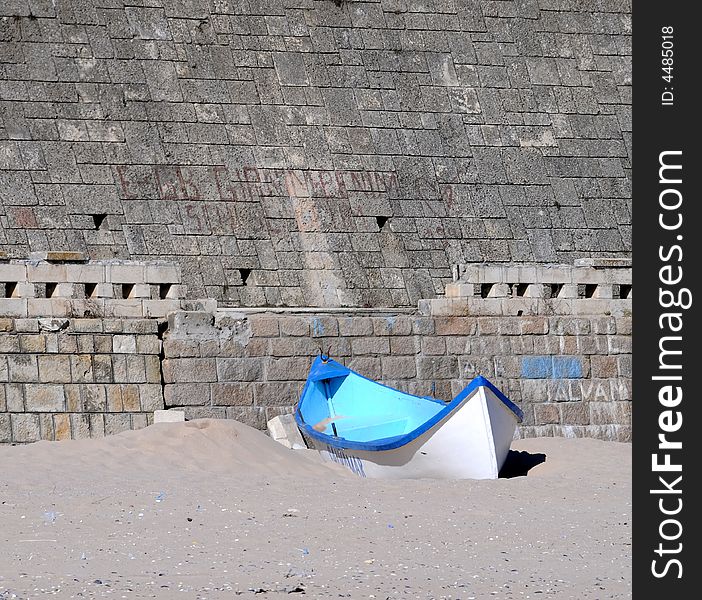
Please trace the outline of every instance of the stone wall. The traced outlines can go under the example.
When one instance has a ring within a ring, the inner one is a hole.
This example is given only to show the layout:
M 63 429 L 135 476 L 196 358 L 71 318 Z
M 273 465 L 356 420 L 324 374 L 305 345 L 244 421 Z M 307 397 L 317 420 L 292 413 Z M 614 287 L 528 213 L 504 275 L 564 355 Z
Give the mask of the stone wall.
M 583 436 L 628 442 L 631 435 L 631 316 L 599 316 L 425 316 L 414 313 L 322 314 L 298 313 L 244 313 L 226 309 L 215 312 L 181 311 L 172 314 L 161 343 L 156 319 L 0 319 L 0 442 L 24 442 L 46 439 L 94 437 L 147 426 L 157 408 L 184 409 L 187 418 L 232 418 L 262 429 L 270 417 L 293 410 L 310 366 L 320 349 L 367 377 L 411 393 L 450 399 L 477 374 L 489 378 L 525 411 L 519 436 L 551 435 Z
M 0 245 L 9 258 L 24 258 L 33 252 L 76 250 L 93 259 L 169 260 L 180 265 L 190 298 L 211 298 L 237 306 L 410 307 L 441 294 L 455 264 L 471 262 L 571 263 L 579 257 L 630 256 L 631 204 L 631 7 L 628 1 L 356 0 L 150 0 L 0 1 Z
M 203 313 L 180 313 L 181 324 L 172 322 L 164 339 L 163 371 L 166 406 L 183 408 L 187 417 L 226 417 L 242 420 L 261 428 L 271 416 L 291 411 L 298 399 L 312 361 L 321 350 L 365 376 L 410 393 L 450 400 L 477 375 L 486 376 L 522 408 L 526 416 L 518 431 L 521 436 L 554 435 L 595 437 L 609 440 L 630 441 L 631 432 L 631 317 L 505 316 L 428 316 L 400 313 L 372 314 L 248 314 L 223 310 L 214 315 Z M 232 337 L 230 328 L 235 327 L 238 333 Z
M 458 265 L 454 270 L 455 282 L 447 286 L 447 297 L 420 301 L 418 309 L 224 309 L 211 299 L 198 301 L 161 297 L 179 289 L 179 270 L 168 264 L 108 261 L 77 262 L 81 257 L 71 254 L 72 263 L 54 263 L 55 254 L 40 259 L 0 263 L 0 282 L 9 298 L 0 298 L 0 442 L 22 443 L 43 439 L 94 437 L 148 425 L 156 408 L 184 409 L 187 418 L 209 417 L 237 419 L 262 430 L 270 417 L 293 410 L 313 359 L 321 350 L 367 377 L 413 394 L 451 399 L 478 374 L 490 379 L 524 410 L 525 418 L 518 435 L 588 436 L 611 440 L 631 439 L 631 272 L 628 262 L 587 260 L 576 267 L 565 265 L 526 267 L 494 265 Z
M 160 371 L 161 342 L 158 333 L 158 322 L 153 319 L 123 319 L 0 318 L 0 443 L 14 443 L 102 436 L 144 427 L 153 420 L 153 411 L 164 407 Z

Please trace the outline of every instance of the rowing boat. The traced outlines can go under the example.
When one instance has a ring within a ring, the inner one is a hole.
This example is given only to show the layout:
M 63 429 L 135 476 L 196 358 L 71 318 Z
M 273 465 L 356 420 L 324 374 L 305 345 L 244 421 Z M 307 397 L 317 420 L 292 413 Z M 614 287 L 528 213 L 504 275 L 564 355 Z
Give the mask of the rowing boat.
M 381 478 L 495 479 L 507 457 L 517 424 L 523 417 L 523 411 L 483 376 L 475 377 L 451 402 L 408 394 L 369 379 L 325 356 L 319 356 L 314 361 L 295 411 L 295 420 L 308 446 L 317 449 L 324 459 L 342 464 L 362 477 Z

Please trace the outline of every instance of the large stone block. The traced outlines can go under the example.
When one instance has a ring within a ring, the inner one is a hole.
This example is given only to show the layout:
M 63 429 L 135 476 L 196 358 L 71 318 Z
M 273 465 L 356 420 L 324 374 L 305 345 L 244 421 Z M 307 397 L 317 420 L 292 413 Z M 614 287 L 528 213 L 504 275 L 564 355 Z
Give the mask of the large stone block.
M 181 410 L 176 410 L 173 409 L 169 410 L 156 410 L 154 413 L 154 423 L 168 423 L 185 422 L 185 412 Z
M 470 317 L 438 317 L 434 319 L 435 331 L 437 335 L 475 335 L 477 328 L 477 319 Z
M 68 356 L 64 355 L 38 355 L 38 363 L 39 381 L 47 383 L 71 383 L 71 378 L 70 361 Z
M 288 336 L 306 336 L 310 335 L 310 319 L 305 317 L 299 317 L 287 316 L 282 318 L 279 324 L 281 335 Z
M 183 359 L 167 359 L 163 360 L 162 365 L 163 375 L 165 383 L 214 382 L 218 380 L 217 373 L 217 362 L 215 358 L 185 358 Z
M 71 434 L 73 439 L 86 439 L 90 437 L 90 416 L 86 414 L 70 414 L 69 416 L 71 428 Z
M 115 335 L 113 339 L 113 352 L 121 354 L 135 354 L 137 351 L 136 336 L 132 335 Z
M 216 406 L 231 406 L 254 405 L 254 393 L 253 384 L 249 383 L 212 383 L 211 389 L 212 404 Z
M 163 341 L 163 346 L 164 356 L 167 358 L 179 358 L 200 357 L 200 344 L 198 340 L 193 340 L 186 338 L 178 338 L 166 337 Z
M 19 335 L 11 333 L 0 333 L 0 353 L 7 354 L 20 352 L 20 346 Z
M 70 355 L 71 371 L 71 375 L 73 383 L 85 383 L 94 381 L 93 364 L 93 357 L 88 354 Z
M 54 426 L 53 415 L 44 413 L 39 415 L 40 425 L 40 435 L 42 440 L 51 441 L 55 440 L 55 431 Z
M 415 358 L 410 356 L 390 356 L 381 358 L 382 376 L 383 380 L 405 379 L 410 379 L 416 377 L 417 373 L 417 368 Z
M 302 381 L 306 379 L 313 360 L 309 358 L 290 357 L 292 358 L 271 358 L 266 361 L 264 371 L 265 379 L 269 381 Z
M 163 389 L 165 404 L 165 408 L 189 406 L 208 406 L 211 404 L 210 383 L 176 383 L 165 385 Z
M 280 318 L 276 316 L 258 315 L 252 315 L 249 319 L 252 335 L 255 337 L 278 337 L 280 333 L 279 324 Z
M 348 337 L 369 336 L 373 334 L 373 322 L 370 317 L 356 316 L 343 316 L 338 318 L 339 334 L 344 337 Z
M 366 337 L 364 338 L 355 338 L 351 340 L 351 349 L 353 355 L 386 355 L 390 353 L 390 340 L 385 337 Z
M 255 402 L 256 406 L 295 406 L 299 400 L 303 385 L 303 382 L 289 383 L 267 382 L 265 383 L 257 383 L 253 384 Z
M 431 357 L 421 356 L 417 358 L 417 376 L 423 380 L 446 379 L 450 379 L 458 377 L 459 373 L 458 364 L 458 359 L 454 356 L 433 356 Z
M 383 317 L 375 317 L 372 319 L 373 325 L 373 331 L 375 336 L 411 335 L 412 331 L 412 322 L 409 316 L 402 315 L 391 315 Z
M 7 359 L 9 374 L 9 381 L 14 382 L 35 382 L 39 381 L 39 374 L 37 360 L 37 356 L 30 354 L 22 354 L 12 355 L 7 355 Z
M 24 443 L 37 441 L 41 439 L 40 428 L 39 415 L 27 413 L 28 414 L 10 414 L 11 423 L 12 441 L 18 443 Z
M 229 344 L 225 346 L 226 349 L 242 355 L 253 356 L 257 356 L 268 355 L 280 357 L 289 356 L 313 356 L 318 353 L 324 348 L 325 353 L 330 345 L 329 340 L 308 337 L 282 337 L 269 339 L 266 338 L 250 340 L 246 345 L 239 348 L 232 348 Z M 261 354 L 258 349 L 267 349 L 267 352 Z
M 10 443 L 12 439 L 11 414 L 6 414 L 0 413 L 0 443 Z
M 127 412 L 137 412 L 142 410 L 142 406 L 141 397 L 147 393 L 147 387 L 134 384 L 121 384 L 119 387 L 119 396 L 122 403 L 122 409 L 115 408 L 115 412 L 121 410 Z M 149 387 L 148 391 L 152 391 Z M 108 411 L 112 412 L 108 407 Z
M 20 318 L 29 316 L 28 303 L 27 298 L 14 297 L 9 298 L 0 298 L 0 315 L 8 317 L 16 317 Z
M 100 384 L 80 384 L 80 390 L 82 406 L 82 411 L 90 413 L 105 412 L 107 408 L 106 393 L 106 389 L 104 385 Z
M 217 376 L 216 380 L 222 382 L 260 381 L 263 376 L 263 366 L 264 360 L 260 358 L 216 358 L 216 364 Z
M 266 412 L 268 409 L 262 407 L 236 406 L 226 407 L 226 418 L 232 419 L 243 423 L 251 427 L 261 430 L 265 430 L 267 421 Z
M 534 406 L 534 420 L 536 425 L 557 424 L 560 422 L 560 416 L 559 405 L 554 403 L 536 403 Z
M 130 383 L 142 384 L 146 382 L 145 361 L 145 357 L 141 355 L 126 355 L 127 381 Z
M 306 445 L 298 428 L 293 415 L 289 414 L 284 414 L 269 419 L 267 423 L 267 429 L 271 438 L 289 448 L 294 449 L 305 448 Z
M 105 435 L 114 435 L 131 429 L 131 419 L 129 414 L 109 413 L 104 416 Z

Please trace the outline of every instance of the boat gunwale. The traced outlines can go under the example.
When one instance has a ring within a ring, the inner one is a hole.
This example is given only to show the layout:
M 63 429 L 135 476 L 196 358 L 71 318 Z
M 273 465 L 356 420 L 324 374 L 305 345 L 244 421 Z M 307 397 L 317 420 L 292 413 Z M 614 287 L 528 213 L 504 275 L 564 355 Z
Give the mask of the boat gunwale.
M 481 375 L 474 378 L 454 399 L 447 403 L 441 400 L 424 396 L 417 396 L 406 393 L 368 378 L 347 367 L 329 358 L 326 362 L 331 362 L 349 371 L 344 377 L 353 374 L 374 384 L 414 398 L 444 404 L 444 408 L 413 430 L 402 435 L 376 439 L 372 441 L 362 442 L 329 435 L 314 429 L 304 421 L 301 412 L 301 408 L 306 398 L 306 394 L 310 384 L 324 379 L 308 377 L 295 410 L 294 417 L 299 428 L 307 435 L 312 438 L 335 448 L 370 451 L 386 451 L 399 448 L 410 443 L 429 430 L 460 407 L 471 393 L 480 387 L 488 387 L 495 395 L 515 416 L 520 424 L 523 420 L 523 411 L 486 378 Z M 310 374 L 319 361 L 324 362 L 317 356 L 310 370 Z

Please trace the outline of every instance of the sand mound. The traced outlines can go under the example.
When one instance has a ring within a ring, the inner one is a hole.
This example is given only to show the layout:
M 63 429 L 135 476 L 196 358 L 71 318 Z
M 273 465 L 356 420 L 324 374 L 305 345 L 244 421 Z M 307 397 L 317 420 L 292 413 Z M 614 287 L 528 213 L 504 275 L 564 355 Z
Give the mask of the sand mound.
M 159 423 L 138 431 L 130 431 L 99 439 L 40 442 L 25 446 L 0 448 L 0 459 L 6 464 L 11 462 L 15 471 L 22 473 L 25 480 L 56 481 L 64 482 L 68 479 L 113 478 L 141 478 L 164 474 L 198 476 L 225 475 L 234 477 L 271 476 L 314 477 L 347 476 L 347 471 L 337 465 L 323 462 L 314 451 L 293 451 L 272 440 L 265 433 L 233 420 L 199 419 L 182 423 Z

